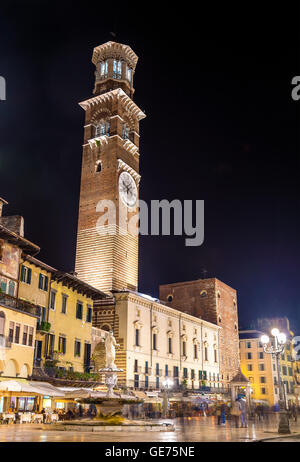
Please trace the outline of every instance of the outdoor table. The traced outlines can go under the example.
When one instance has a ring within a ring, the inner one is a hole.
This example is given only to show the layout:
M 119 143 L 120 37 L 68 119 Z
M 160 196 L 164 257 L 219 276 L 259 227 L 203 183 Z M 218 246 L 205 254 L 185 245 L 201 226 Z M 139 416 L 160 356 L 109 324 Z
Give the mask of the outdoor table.
M 32 418 L 32 422 L 35 423 L 35 422 L 42 423 L 43 423 L 43 414 L 33 414 Z
M 11 413 L 3 413 L 2 416 L 3 421 L 7 421 L 8 424 L 9 422 L 10 421 L 14 421 L 15 419 L 15 414 Z
M 31 413 L 20 413 L 20 423 L 31 423 Z

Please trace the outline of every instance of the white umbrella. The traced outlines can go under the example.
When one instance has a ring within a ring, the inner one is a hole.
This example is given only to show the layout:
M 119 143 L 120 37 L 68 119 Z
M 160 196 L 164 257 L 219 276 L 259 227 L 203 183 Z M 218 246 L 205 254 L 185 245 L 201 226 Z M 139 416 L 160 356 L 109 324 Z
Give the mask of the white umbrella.
M 43 395 L 47 396 L 56 397 L 64 397 L 65 393 L 61 390 L 55 387 L 51 384 L 46 382 L 33 381 L 29 381 L 29 385 L 39 389 Z

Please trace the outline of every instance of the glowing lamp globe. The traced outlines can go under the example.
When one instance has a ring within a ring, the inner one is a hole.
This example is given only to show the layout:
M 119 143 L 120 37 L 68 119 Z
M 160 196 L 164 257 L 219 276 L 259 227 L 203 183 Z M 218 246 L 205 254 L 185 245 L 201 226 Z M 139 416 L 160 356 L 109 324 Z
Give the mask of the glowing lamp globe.
M 267 335 L 263 335 L 261 338 L 261 342 L 264 344 L 268 344 L 269 342 L 269 337 Z
M 271 332 L 274 337 L 277 337 L 280 332 L 279 332 L 278 328 L 273 328 Z

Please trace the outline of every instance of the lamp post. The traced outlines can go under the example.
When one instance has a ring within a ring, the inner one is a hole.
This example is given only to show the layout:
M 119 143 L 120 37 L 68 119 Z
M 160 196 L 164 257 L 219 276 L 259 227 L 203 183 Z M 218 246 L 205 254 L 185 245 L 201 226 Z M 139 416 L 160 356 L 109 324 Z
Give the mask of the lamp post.
M 166 378 L 163 382 L 164 392 L 163 400 L 163 404 L 164 418 L 167 418 L 168 416 L 169 402 L 169 390 L 173 387 L 174 383 L 170 378 Z
M 287 434 L 291 433 L 289 426 L 289 420 L 285 402 L 284 401 L 284 395 L 283 384 L 281 379 L 280 360 L 280 356 L 285 348 L 286 340 L 286 336 L 283 332 L 282 334 L 277 328 L 273 328 L 271 333 L 274 338 L 274 345 L 270 345 L 270 338 L 266 335 L 262 335 L 261 340 L 265 353 L 270 354 L 276 358 L 277 370 L 278 374 L 279 396 L 280 418 L 278 430 L 278 433 L 283 434 Z

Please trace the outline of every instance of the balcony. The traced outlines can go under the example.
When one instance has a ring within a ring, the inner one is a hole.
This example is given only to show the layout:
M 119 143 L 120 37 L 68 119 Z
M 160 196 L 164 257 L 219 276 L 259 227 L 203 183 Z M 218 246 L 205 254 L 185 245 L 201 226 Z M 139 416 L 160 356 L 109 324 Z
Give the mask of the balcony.
M 3 335 L 0 335 L 0 348 L 11 348 L 12 340 L 11 338 Z
M 49 332 L 51 327 L 51 323 L 43 321 L 39 323 L 38 322 L 37 328 L 37 332 L 42 333 L 40 334 L 45 334 Z
M 1 293 L 0 296 L 0 305 L 7 308 L 11 308 L 15 310 L 30 314 L 35 316 L 38 317 L 41 315 L 41 308 L 38 306 L 26 301 L 19 299 L 18 299 L 7 294 Z

